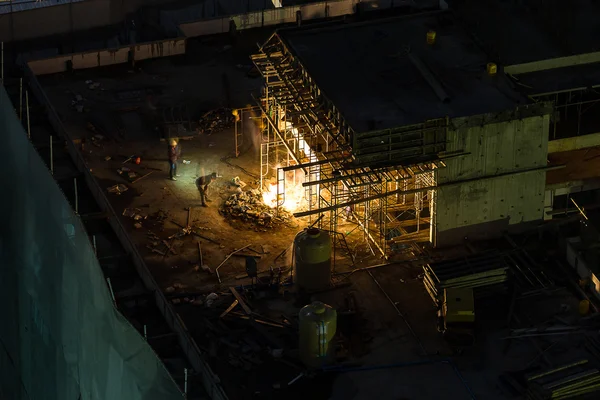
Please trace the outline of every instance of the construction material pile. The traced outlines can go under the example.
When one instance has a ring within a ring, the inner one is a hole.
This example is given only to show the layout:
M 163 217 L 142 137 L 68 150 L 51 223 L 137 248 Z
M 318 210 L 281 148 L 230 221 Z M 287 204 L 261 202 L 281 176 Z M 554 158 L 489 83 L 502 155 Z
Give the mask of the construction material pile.
M 598 398 L 598 394 L 592 395 L 590 394 L 600 392 L 600 372 L 597 368 L 593 368 L 585 358 L 553 369 L 534 373 L 521 377 L 514 377 L 507 374 L 500 377 L 502 383 L 519 393 L 526 394 L 526 399 L 536 400 L 557 399 L 594 398 Z
M 436 304 L 443 295 L 444 289 L 455 288 L 474 288 L 493 285 L 505 282 L 508 278 L 508 267 L 503 258 L 496 253 L 491 253 L 474 257 L 449 260 L 428 264 L 423 267 L 424 271 L 424 277 L 423 279 L 425 287 Z
M 291 214 L 281 208 L 278 212 L 272 208 L 264 204 L 261 192 L 257 189 L 253 189 L 246 191 L 242 191 L 231 195 L 223 204 L 220 210 L 221 214 L 230 218 L 237 219 L 263 227 L 271 227 L 278 223 L 283 223 L 291 218 Z
M 552 281 L 546 277 L 542 270 L 524 250 L 515 250 L 503 253 L 496 251 L 488 252 L 470 257 L 441 261 L 423 266 L 424 274 L 423 280 L 426 289 L 436 304 L 439 304 L 444 289 L 453 288 L 471 288 L 476 290 L 474 292 L 477 298 L 487 294 L 493 294 L 506 289 L 505 283 L 511 278 L 522 292 L 540 290 L 553 286 Z
M 220 108 L 218 109 L 209 111 L 202 115 L 198 123 L 198 133 L 208 135 L 220 132 L 234 125 L 235 119 L 232 113 L 232 110 L 227 108 Z

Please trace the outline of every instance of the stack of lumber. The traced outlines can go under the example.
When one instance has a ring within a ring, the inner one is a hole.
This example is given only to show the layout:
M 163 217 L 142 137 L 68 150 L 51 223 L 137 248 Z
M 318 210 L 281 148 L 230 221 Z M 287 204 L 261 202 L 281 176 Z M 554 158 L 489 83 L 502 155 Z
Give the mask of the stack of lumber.
M 520 292 L 532 292 L 549 288 L 553 286 L 553 282 L 547 277 L 542 269 L 524 249 L 517 249 L 503 252 L 499 251 L 491 251 L 467 257 L 441 261 L 428 264 L 423 267 L 424 273 L 423 280 L 426 289 L 436 304 L 440 302 L 444 289 L 453 288 L 469 288 L 474 289 L 474 294 L 476 298 L 492 295 L 506 290 L 509 279 L 518 287 Z
M 442 261 L 425 265 L 423 281 L 426 289 L 436 304 L 442 296 L 444 289 L 453 288 L 473 288 L 486 287 L 504 283 L 508 279 L 509 267 L 502 256 L 497 251 L 471 257 Z
M 555 400 L 567 399 L 600 398 L 600 370 L 588 366 L 588 360 L 585 359 L 550 370 L 534 374 L 527 377 L 527 399 L 536 400 L 557 399 Z

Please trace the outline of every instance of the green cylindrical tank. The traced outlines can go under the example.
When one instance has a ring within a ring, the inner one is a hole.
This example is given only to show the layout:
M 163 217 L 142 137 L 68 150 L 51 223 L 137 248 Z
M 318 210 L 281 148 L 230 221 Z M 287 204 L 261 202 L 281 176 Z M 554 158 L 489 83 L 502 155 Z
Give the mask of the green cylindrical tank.
M 321 302 L 316 301 L 311 304 L 304 307 L 300 310 L 299 317 L 300 340 L 299 347 L 301 360 L 308 368 L 318 368 L 324 366 L 332 360 L 334 349 L 333 338 L 336 332 L 337 316 L 337 312 L 331 307 Z
M 299 233 L 294 240 L 294 259 L 296 275 L 296 282 L 300 289 L 312 291 L 329 288 L 331 276 L 331 258 L 332 250 L 331 239 L 328 232 L 314 228 L 310 228 Z

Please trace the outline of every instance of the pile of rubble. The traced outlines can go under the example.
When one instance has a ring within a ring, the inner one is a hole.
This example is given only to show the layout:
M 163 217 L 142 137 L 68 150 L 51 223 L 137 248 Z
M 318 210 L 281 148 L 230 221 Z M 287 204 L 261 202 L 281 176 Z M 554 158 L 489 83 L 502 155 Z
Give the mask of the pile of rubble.
M 270 227 L 278 222 L 282 223 L 290 219 L 292 215 L 287 211 L 280 209 L 278 215 L 275 215 L 275 210 L 264 204 L 262 198 L 261 192 L 257 189 L 245 191 L 241 191 L 230 196 L 223 204 L 220 211 L 222 215 L 237 219 L 264 227 Z
M 232 110 L 227 108 L 220 108 L 215 110 L 209 111 L 202 115 L 202 116 L 198 122 L 198 134 L 205 134 L 209 135 L 214 133 L 218 133 L 234 125 L 235 119 L 232 113 Z

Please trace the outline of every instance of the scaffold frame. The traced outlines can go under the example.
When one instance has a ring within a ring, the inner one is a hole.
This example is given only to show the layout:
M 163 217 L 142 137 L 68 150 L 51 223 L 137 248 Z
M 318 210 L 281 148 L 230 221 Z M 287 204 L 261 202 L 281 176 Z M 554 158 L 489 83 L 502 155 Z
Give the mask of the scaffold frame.
M 448 118 L 432 120 L 421 124 L 377 131 L 357 133 L 346 123 L 342 114 L 316 84 L 298 58 L 290 51 L 283 38 L 275 32 L 251 59 L 266 81 L 262 97 L 256 101 L 266 122 L 261 144 L 261 185 L 272 175 L 277 181 L 277 209 L 285 202 L 286 173 L 302 171 L 307 210 L 294 213 L 295 217 L 309 217 L 309 223 L 335 233 L 339 232 L 340 224 L 348 222 L 357 225 L 372 253 L 387 258 L 391 248 L 408 240 L 434 241 L 433 218 L 428 215 L 435 206 L 436 169 L 446 167 L 440 156 L 445 152 L 447 132 L 450 124 Z M 285 149 L 287 157 L 274 163 L 262 160 L 274 151 Z M 336 242 L 338 235 L 334 235 L 334 248 L 342 244 Z

